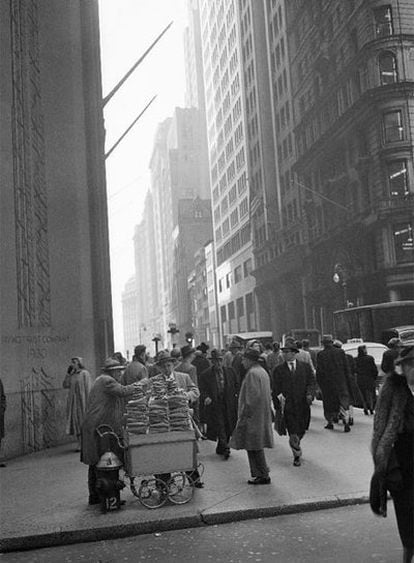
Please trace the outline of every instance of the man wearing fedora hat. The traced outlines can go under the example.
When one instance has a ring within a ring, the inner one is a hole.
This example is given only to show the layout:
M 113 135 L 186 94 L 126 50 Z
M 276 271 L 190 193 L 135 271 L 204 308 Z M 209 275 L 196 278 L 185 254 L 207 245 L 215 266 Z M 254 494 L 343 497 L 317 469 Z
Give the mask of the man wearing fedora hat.
M 351 428 L 349 424 L 349 396 L 347 382 L 348 366 L 345 353 L 342 349 L 334 346 L 334 341 L 332 335 L 324 335 L 321 341 L 324 347 L 317 355 L 316 379 L 322 393 L 324 415 L 327 422 L 325 428 L 330 430 L 334 429 L 334 420 L 338 417 L 338 412 L 344 424 L 344 432 L 350 432 Z
M 302 454 L 301 441 L 308 427 L 310 416 L 310 406 L 314 397 L 316 383 L 311 366 L 307 363 L 301 361 L 297 358 L 299 350 L 294 339 L 286 339 L 282 351 L 285 361 L 280 365 L 275 367 L 271 375 L 272 398 L 276 411 L 283 409 L 286 428 L 289 435 L 289 443 L 294 457 L 293 466 L 300 466 Z
M 206 437 L 210 440 L 217 441 L 216 453 L 223 456 L 226 461 L 229 457 L 230 453 L 229 440 L 235 427 L 237 420 L 237 406 L 240 384 L 237 376 L 234 370 L 230 367 L 223 367 L 223 355 L 218 349 L 212 349 L 210 355 L 210 360 L 213 365 L 200 375 L 200 393 L 203 403 L 204 415 L 207 427 Z
M 135 345 L 133 358 L 130 364 L 126 367 L 125 371 L 122 375 L 121 380 L 122 385 L 128 385 L 146 378 L 148 378 L 148 370 L 146 366 L 146 346 L 141 344 L 136 346 Z
M 371 481 L 370 496 L 371 509 L 378 515 L 387 516 L 387 489 L 390 493 L 394 504 L 400 538 L 404 549 L 403 558 L 404 563 L 410 563 L 414 556 L 414 345 L 400 348 L 399 356 L 395 359 L 395 368 L 392 373 L 387 375 L 378 397 L 374 418 L 373 433 L 371 448 L 374 464 L 374 474 Z
M 100 500 L 95 487 L 96 483 L 95 467 L 99 460 L 101 453 L 96 428 L 103 424 L 110 426 L 115 433 L 122 439 L 124 402 L 125 398 L 133 395 L 138 384 L 122 385 L 119 380 L 125 366 L 113 358 L 109 358 L 105 361 L 102 371 L 93 384 L 89 395 L 82 428 L 81 441 L 81 461 L 89 466 L 88 478 L 89 498 L 89 504 L 98 504 Z
M 177 383 L 177 387 L 186 393 L 190 407 L 199 399 L 200 394 L 198 386 L 195 384 L 187 373 L 175 371 L 175 367 L 176 363 L 174 357 L 172 357 L 168 350 L 161 350 L 157 356 L 156 363 L 159 368 L 161 373 L 157 376 L 161 376 L 167 379 L 173 377 Z M 200 481 L 200 476 L 197 469 L 193 471 L 186 472 L 192 480 L 196 488 L 201 488 L 205 485 Z M 165 482 L 170 478 L 170 474 L 161 474 L 156 476 Z
M 243 354 L 243 363 L 246 373 L 241 386 L 238 405 L 238 420 L 230 442 L 231 447 L 235 449 L 243 449 L 247 450 L 248 457 L 252 479 L 248 480 L 248 484 L 255 485 L 263 485 L 271 482 L 263 448 L 273 448 L 273 437 L 271 403 L 271 392 L 269 375 L 259 362 L 260 352 L 249 347 Z

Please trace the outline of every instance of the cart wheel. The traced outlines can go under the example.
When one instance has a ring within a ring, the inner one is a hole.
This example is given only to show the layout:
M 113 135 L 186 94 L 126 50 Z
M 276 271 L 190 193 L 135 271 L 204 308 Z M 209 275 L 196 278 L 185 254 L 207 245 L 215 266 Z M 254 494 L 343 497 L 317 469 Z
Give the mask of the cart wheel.
M 168 490 L 167 486 L 165 482 L 157 478 L 153 478 L 148 480 L 143 480 L 138 490 L 138 497 L 141 503 L 148 508 L 154 509 L 159 507 L 163 505 L 167 501 L 168 495 Z
M 190 501 L 194 493 L 194 489 L 192 480 L 188 478 L 187 473 L 181 472 L 173 475 L 169 480 L 167 484 L 168 490 L 168 497 L 171 502 L 175 504 L 184 504 Z

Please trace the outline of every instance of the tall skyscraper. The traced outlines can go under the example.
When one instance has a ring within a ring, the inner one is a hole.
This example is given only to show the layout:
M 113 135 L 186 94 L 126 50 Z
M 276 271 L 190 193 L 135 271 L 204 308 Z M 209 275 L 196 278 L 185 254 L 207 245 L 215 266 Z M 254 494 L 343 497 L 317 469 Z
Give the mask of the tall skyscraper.
M 255 291 L 255 278 L 251 275 L 254 265 L 252 237 L 263 237 L 269 225 L 267 198 L 276 193 L 275 182 L 275 162 L 272 129 L 269 120 L 270 109 L 264 15 L 262 2 L 224 0 L 214 3 L 203 0 L 200 5 L 207 129 L 215 246 L 217 265 L 218 295 L 222 338 L 238 332 L 257 330 L 260 325 L 257 310 Z

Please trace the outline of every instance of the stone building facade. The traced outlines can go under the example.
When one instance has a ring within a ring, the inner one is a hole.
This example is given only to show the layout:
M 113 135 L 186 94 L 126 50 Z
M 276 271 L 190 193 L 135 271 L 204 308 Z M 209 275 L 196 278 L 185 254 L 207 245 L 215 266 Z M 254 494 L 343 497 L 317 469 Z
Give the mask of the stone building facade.
M 332 311 L 348 306 L 414 298 L 413 201 L 414 195 L 413 165 L 414 89 L 414 5 L 408 1 L 339 1 L 328 2 L 295 0 L 284 3 L 288 53 L 291 72 L 291 103 L 296 150 L 293 166 L 287 182 L 284 176 L 280 192 L 290 191 L 297 201 L 296 220 L 291 221 L 282 206 L 281 239 L 285 243 L 280 247 L 277 236 L 273 244 L 274 259 L 257 269 L 255 274 L 264 302 L 271 302 L 277 314 L 271 328 L 278 335 L 293 327 L 315 327 L 323 331 L 332 331 Z M 286 235 L 293 229 L 296 233 L 287 245 Z
M 65 440 L 65 410 L 66 392 L 61 387 L 71 356 L 82 356 L 89 371 L 96 375 L 106 356 L 113 352 L 113 346 L 103 126 L 98 17 L 97 2 L 66 2 L 62 0 L 26 1 L 11 0 L 0 3 L 0 41 L 1 159 L 1 277 L 0 306 L 2 379 L 7 397 L 5 455 L 11 456 L 55 445 Z

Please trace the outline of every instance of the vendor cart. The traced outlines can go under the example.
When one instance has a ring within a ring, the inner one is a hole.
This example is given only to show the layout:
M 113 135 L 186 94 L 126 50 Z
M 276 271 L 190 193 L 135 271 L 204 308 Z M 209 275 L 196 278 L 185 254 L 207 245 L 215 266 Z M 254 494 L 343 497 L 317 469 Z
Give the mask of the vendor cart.
M 168 500 L 175 504 L 183 504 L 190 501 L 194 492 L 194 483 L 186 472 L 194 471 L 197 467 L 197 450 L 195 434 L 193 430 L 142 434 L 143 435 L 128 433 L 128 442 L 125 453 L 125 472 L 130 481 L 130 487 L 133 494 L 138 497 L 141 503 L 148 508 L 156 508 L 162 506 Z M 139 487 L 134 486 L 136 477 L 142 478 Z

